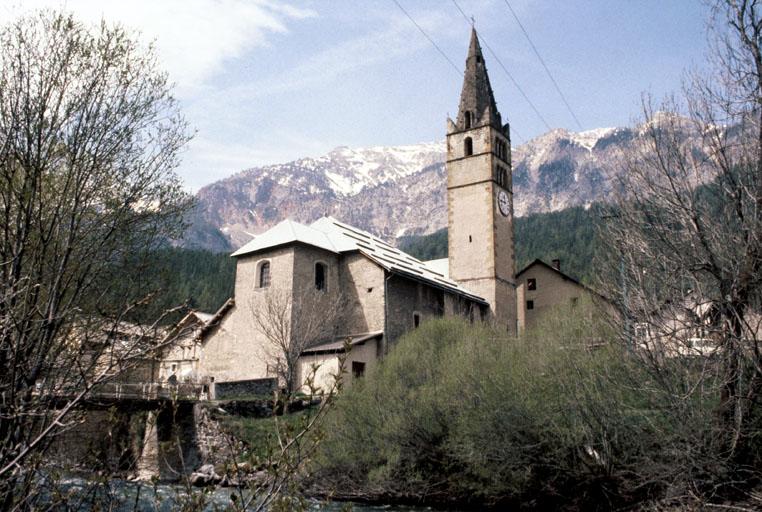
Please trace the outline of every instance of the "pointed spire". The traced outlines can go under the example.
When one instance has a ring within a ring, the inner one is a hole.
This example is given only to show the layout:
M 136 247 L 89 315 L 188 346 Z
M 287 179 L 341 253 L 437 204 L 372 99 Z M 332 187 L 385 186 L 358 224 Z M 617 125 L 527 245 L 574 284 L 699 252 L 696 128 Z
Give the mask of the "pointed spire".
M 456 123 L 458 129 L 463 130 L 478 126 L 490 124 L 497 128 L 502 129 L 501 115 L 498 111 L 494 97 L 476 30 L 472 27 L 470 43 L 461 95 L 458 115 Z

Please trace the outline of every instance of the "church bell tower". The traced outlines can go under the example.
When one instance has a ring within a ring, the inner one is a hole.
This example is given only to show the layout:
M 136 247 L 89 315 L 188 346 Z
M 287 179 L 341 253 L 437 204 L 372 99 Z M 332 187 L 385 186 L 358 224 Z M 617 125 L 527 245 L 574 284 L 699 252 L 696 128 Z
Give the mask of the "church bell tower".
M 509 124 L 503 125 L 494 98 L 476 31 L 472 30 L 457 120 L 448 119 L 447 138 L 447 176 L 449 277 L 490 303 L 490 321 L 512 333 L 516 332 L 516 299 L 511 152 Z

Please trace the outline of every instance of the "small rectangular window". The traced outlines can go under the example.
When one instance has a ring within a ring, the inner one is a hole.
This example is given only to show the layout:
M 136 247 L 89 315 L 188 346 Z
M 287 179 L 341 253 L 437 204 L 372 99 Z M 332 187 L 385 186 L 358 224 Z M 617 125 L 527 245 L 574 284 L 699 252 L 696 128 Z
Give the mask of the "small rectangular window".
M 414 326 L 416 328 L 418 328 L 420 324 L 420 314 L 416 313 L 413 314 Z
M 320 291 L 325 291 L 326 287 L 326 265 L 321 263 L 316 263 L 315 268 L 315 288 Z
M 526 303 L 526 309 L 529 310 L 533 310 L 534 308 L 534 301 L 532 300 L 527 300 Z
M 530 278 L 528 279 L 527 280 L 527 290 L 536 290 L 536 286 L 537 286 L 535 278 Z
M 266 261 L 260 265 L 259 278 L 259 288 L 266 288 L 270 286 L 270 263 Z
M 354 378 L 362 378 L 365 372 L 365 366 L 366 366 L 364 362 L 354 361 L 353 360 L 351 370 L 352 368 L 352 374 Z

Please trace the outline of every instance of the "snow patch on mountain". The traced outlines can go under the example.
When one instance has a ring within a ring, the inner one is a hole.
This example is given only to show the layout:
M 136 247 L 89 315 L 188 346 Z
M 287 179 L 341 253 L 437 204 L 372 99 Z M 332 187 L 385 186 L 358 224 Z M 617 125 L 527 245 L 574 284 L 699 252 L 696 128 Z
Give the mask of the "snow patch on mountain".
M 609 136 L 615 132 L 618 128 L 612 127 L 607 128 L 600 128 L 574 133 L 570 133 L 569 135 L 572 142 L 583 147 L 589 151 L 592 151 L 598 141 L 603 138 Z
M 374 146 L 360 148 L 338 147 L 323 156 L 249 169 L 203 188 L 197 193 L 199 206 L 195 232 L 187 244 L 223 250 L 218 240 L 228 240 L 232 249 L 249 241 L 252 233 L 260 233 L 286 218 L 308 223 L 328 214 L 392 241 L 401 234 L 410 235 L 430 233 L 445 226 L 447 222 L 445 151 L 445 141 L 425 143 L 390 147 Z M 516 216 L 539 212 L 554 211 L 577 205 L 587 205 L 606 198 L 611 191 L 610 178 L 620 172 L 617 155 L 640 143 L 636 140 L 643 135 L 644 126 L 628 128 L 602 128 L 580 132 L 556 129 L 539 136 L 512 150 L 514 209 Z M 698 151 L 702 150 L 699 134 L 687 130 L 687 135 Z M 659 116 L 662 122 L 675 120 L 669 113 Z M 217 230 L 219 237 L 209 236 Z

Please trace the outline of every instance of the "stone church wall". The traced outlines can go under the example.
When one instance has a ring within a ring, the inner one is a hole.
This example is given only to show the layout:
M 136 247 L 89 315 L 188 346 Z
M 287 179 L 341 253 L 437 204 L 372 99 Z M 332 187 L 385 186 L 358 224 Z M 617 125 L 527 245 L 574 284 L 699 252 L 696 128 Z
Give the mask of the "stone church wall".
M 340 334 L 352 334 L 384 330 L 384 281 L 385 275 L 384 270 L 361 254 L 356 253 L 344 256 L 340 265 L 340 284 L 346 303 L 345 327 Z
M 292 289 L 294 270 L 294 247 L 287 247 L 263 252 L 252 255 L 239 257 L 236 269 L 235 305 L 222 320 L 219 326 L 207 336 L 202 348 L 199 365 L 201 375 L 213 377 L 216 382 L 234 381 L 258 378 L 272 377 L 267 367 L 273 350 L 256 325 L 253 315 L 253 308 L 262 307 L 270 293 Z M 257 288 L 259 264 L 264 261 L 270 261 L 271 285 L 267 288 Z
M 338 300 L 342 293 L 339 284 L 339 268 L 337 255 L 321 249 L 299 244 L 294 247 L 293 276 L 293 292 L 295 297 L 308 297 L 315 288 L 315 280 L 316 264 L 321 263 L 327 266 L 325 295 L 331 300 Z
M 429 318 L 444 316 L 445 310 L 445 293 L 441 290 L 416 281 L 397 276 L 392 276 L 387 285 L 388 301 L 387 339 L 391 347 L 396 340 L 406 332 L 414 328 L 414 314 L 418 314 L 421 322 Z

